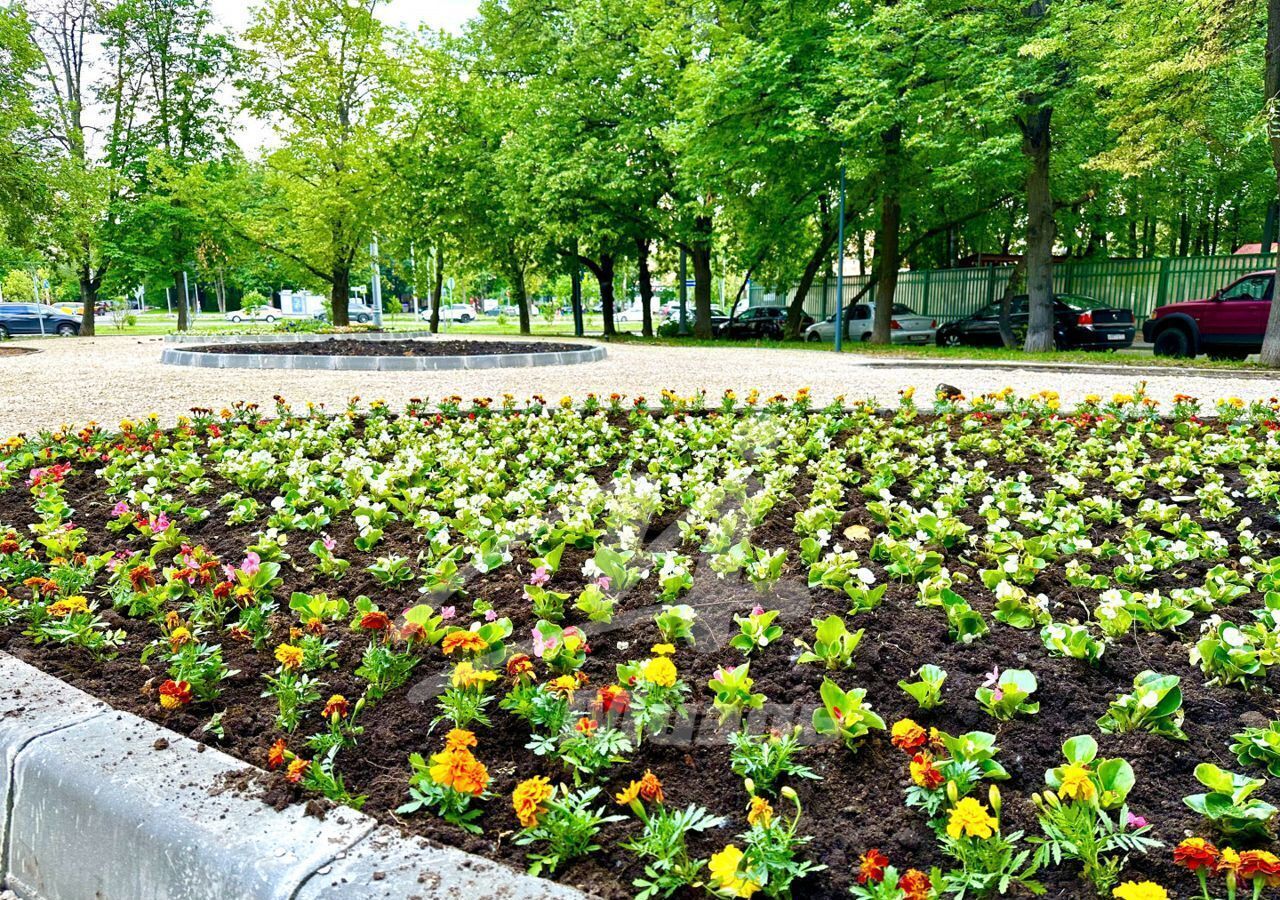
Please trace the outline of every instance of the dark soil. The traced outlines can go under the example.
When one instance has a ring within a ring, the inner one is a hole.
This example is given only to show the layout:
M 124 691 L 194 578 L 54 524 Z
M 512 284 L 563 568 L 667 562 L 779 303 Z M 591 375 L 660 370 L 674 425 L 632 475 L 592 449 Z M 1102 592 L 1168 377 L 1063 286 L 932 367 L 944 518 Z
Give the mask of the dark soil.
M 1210 835 L 1181 798 L 1201 790 L 1191 771 L 1201 761 L 1241 769 L 1227 749 L 1232 733 L 1280 716 L 1275 675 L 1255 690 L 1206 688 L 1201 671 L 1189 665 L 1188 652 L 1202 616 L 1183 627 L 1181 637 L 1140 633 L 1113 644 L 1098 667 L 1047 655 L 1036 631 L 1019 631 L 990 619 L 994 599 L 977 578 L 978 566 L 952 555 L 947 565 L 971 579 L 964 591 L 987 618 L 992 631 L 971 646 L 951 642 L 941 611 L 917 607 L 915 585 L 891 583 L 882 608 L 850 618 L 850 626 L 867 629 L 852 671 L 834 673 L 843 686 L 866 687 L 869 701 L 888 724 L 906 715 L 954 734 L 972 730 L 994 731 L 1011 779 L 1002 784 L 1005 828 L 1038 833 L 1028 796 L 1044 789 L 1044 771 L 1062 763 L 1060 746 L 1072 734 L 1095 733 L 1105 756 L 1124 756 L 1138 775 L 1129 806 L 1152 822 L 1166 849 L 1131 860 L 1125 878 L 1158 880 L 1178 899 L 1198 895 L 1195 880 L 1170 862 L 1171 847 L 1188 834 Z M 650 768 L 661 778 L 671 805 L 700 804 L 729 819 L 726 827 L 691 840 L 693 852 L 709 856 L 745 829 L 746 792 L 729 767 L 729 752 L 705 685 L 718 667 L 743 661 L 727 641 L 738 630 L 731 620 L 758 602 L 780 610 L 786 638 L 750 659 L 755 688 L 771 700 L 751 730 L 807 724 L 825 670 L 795 664 L 792 637 L 811 637 L 811 619 L 849 610 L 841 595 L 808 587 L 794 529 L 794 515 L 807 506 L 809 485 L 803 474 L 793 486 L 795 497 L 775 507 L 751 536 L 757 546 L 788 548 L 788 570 L 771 594 L 763 596 L 740 577 L 720 578 L 703 563 L 685 600 L 699 611 L 697 643 L 674 657 L 692 691 L 691 720 L 610 770 L 603 800 Z M 492 727 L 478 729 L 478 753 L 493 778 L 479 837 L 428 815 L 399 818 L 393 811 L 406 800 L 407 755 L 437 751 L 448 724 L 432 727 L 445 661 L 436 650 L 419 665 L 417 684 L 387 696 L 366 719 L 358 748 L 338 758 L 351 793 L 368 795 L 365 811 L 414 833 L 522 867 L 525 852 L 510 841 L 519 828 L 509 798 L 516 783 L 537 773 L 558 781 L 566 777 L 559 761 L 527 752 L 525 723 L 491 705 Z M 792 781 L 805 807 L 800 832 L 814 836 L 805 854 L 830 868 L 801 884 L 797 898 L 847 896 L 861 853 L 875 846 L 902 868 L 944 865 L 923 815 L 902 803 L 909 781 L 905 756 L 877 732 L 855 753 L 811 734 L 801 761 L 823 776 L 821 781 Z M 276 737 L 273 701 L 262 699 L 263 675 L 276 665 L 270 655 L 227 639 L 223 645 L 227 665 L 236 670 L 215 709 L 188 707 L 166 714 L 152 694 L 164 670 L 138 665 L 139 654 L 159 633 L 147 622 L 123 619 L 108 609 L 106 615 L 130 633 L 115 659 L 100 663 L 78 649 L 33 645 L 18 627 L 0 628 L 0 648 L 97 696 L 260 767 Z M 1097 736 L 1095 723 L 1116 695 L 1130 688 L 1135 673 L 1147 668 L 1181 676 L 1188 743 L 1148 735 Z M 379 555 L 414 552 L 414 531 L 398 522 L 370 555 L 354 549 L 349 520 L 328 528 L 352 568 L 339 584 L 308 570 L 285 568 L 281 599 L 296 591 L 324 590 L 352 597 L 365 592 L 393 611 L 418 600 L 414 585 L 391 592 L 362 570 Z M 567 620 L 592 634 L 586 670 L 593 686 L 612 682 L 615 664 L 644 656 L 654 639 L 655 578 L 623 598 L 612 626 L 592 625 L 570 610 Z M 630 817 L 601 834 L 604 850 L 561 869 L 556 878 L 607 898 L 631 897 L 643 866 L 616 845 L 637 831 Z M 1040 714 L 1000 724 L 981 712 L 972 695 L 991 667 L 1032 669 L 1039 681 Z M 521 643 L 536 619 L 521 591 L 530 567 L 519 552 L 512 562 L 489 574 L 470 573 L 466 594 L 488 600 L 514 623 L 513 645 Z M 98 552 L 128 544 L 104 528 L 112 504 L 87 465 L 69 478 L 67 496 Z M 364 684 L 352 674 L 368 638 L 337 625 L 329 635 L 339 641 L 339 669 L 321 674 L 328 692 L 358 697 Z M 228 562 L 240 558 L 255 527 L 223 525 L 224 508 L 186 532 Z M 948 671 L 943 708 L 922 714 L 896 684 L 928 661 Z M 1057 563 L 1029 588 L 1069 607 L 1097 597 L 1067 584 Z M 245 777 L 242 787 L 277 805 L 309 800 L 275 773 L 265 779 Z M 1095 895 L 1065 864 L 1041 873 L 1051 898 L 1087 898 Z M 0 522 L 24 530 L 33 520 L 29 494 L 16 489 L 0 493 Z M 1042 461 L 988 460 L 996 474 L 1026 471 L 1037 495 L 1053 486 Z M 581 588 L 584 552 L 568 550 L 551 587 L 569 593 Z M 1256 533 L 1274 540 L 1280 524 L 1271 508 L 1240 498 Z M 652 547 L 678 544 L 670 509 L 660 512 L 645 538 Z M 844 522 L 877 528 L 857 487 L 847 491 Z M 1195 562 L 1155 583 L 1163 590 L 1190 583 L 1210 565 Z M 225 741 L 201 730 L 210 714 L 224 708 Z M 496 353 L 550 345 L 461 344 Z M 1262 601 L 1253 593 L 1235 605 L 1238 622 Z M 275 641 L 286 639 L 291 618 L 281 614 L 275 624 Z M 1273 780 L 1260 795 L 1280 805 L 1280 790 Z M 389 352 L 387 344 L 357 345 L 361 351 Z M 230 488 L 216 480 L 208 502 Z M 432 351 L 458 342 L 412 344 Z M 1239 474 L 1230 469 L 1228 488 L 1240 488 Z M 1106 492 L 1101 482 L 1085 493 Z
M 40 351 L 36 348 L 5 346 L 0 346 L 0 357 L 13 357 L 22 356 Z
M 438 340 L 361 341 L 339 338 L 332 338 L 327 340 L 292 343 L 273 343 L 227 344 L 193 347 L 193 351 L 227 354 L 256 354 L 353 357 L 358 356 L 395 356 L 418 357 L 467 356 L 548 352 L 566 352 L 588 349 L 584 346 L 564 343 L 455 340 Z

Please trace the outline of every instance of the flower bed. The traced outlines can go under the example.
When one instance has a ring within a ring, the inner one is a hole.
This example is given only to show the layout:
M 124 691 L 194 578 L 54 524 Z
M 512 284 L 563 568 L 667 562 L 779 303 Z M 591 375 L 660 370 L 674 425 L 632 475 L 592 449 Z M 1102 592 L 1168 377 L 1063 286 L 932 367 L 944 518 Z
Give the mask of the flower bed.
M 330 337 L 317 340 L 271 345 L 271 354 L 298 356 L 383 356 L 428 357 L 569 352 L 586 349 L 584 345 L 560 343 L 431 339 L 427 341 L 386 339 L 375 342 L 345 338 Z M 261 345 L 250 341 L 204 346 L 198 348 L 200 352 L 227 354 L 255 354 L 264 352 Z
M 942 399 L 923 409 L 907 391 L 898 410 L 811 406 L 806 398 L 586 402 L 582 405 L 448 400 L 395 413 L 379 404 L 330 416 L 309 408 L 199 410 L 171 432 L 146 421 L 7 442 L 0 452 L 0 647 L 120 706 L 273 771 L 267 801 L 327 796 L 424 835 L 614 897 L 681 895 L 914 898 L 1047 887 L 1053 896 L 1199 897 L 1201 874 L 1214 898 L 1280 877 L 1272 839 L 1280 740 L 1266 683 L 1280 652 L 1280 555 L 1276 552 L 1280 457 L 1276 407 L 1223 401 L 1207 421 L 1188 397 L 1162 418 L 1140 392 L 1062 414 L 1053 395 Z

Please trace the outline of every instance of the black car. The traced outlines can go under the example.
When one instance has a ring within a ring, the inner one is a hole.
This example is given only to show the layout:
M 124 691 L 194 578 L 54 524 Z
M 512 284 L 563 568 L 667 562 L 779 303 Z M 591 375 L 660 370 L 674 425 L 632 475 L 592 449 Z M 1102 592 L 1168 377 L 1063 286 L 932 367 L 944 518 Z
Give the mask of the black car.
M 71 336 L 80 334 L 81 319 L 79 315 L 68 314 L 55 307 L 43 304 L 27 303 L 7 303 L 0 303 L 0 340 L 12 336 L 45 334 L 50 335 Z
M 1055 296 L 1055 346 L 1061 350 L 1098 350 L 1128 348 L 1132 345 L 1135 335 L 1135 320 L 1131 310 L 1109 307 L 1095 299 L 1079 295 L 1059 294 Z M 1003 347 L 999 329 L 1000 306 L 998 302 L 984 307 L 968 317 L 947 323 L 937 329 L 936 345 L 947 347 L 970 346 Z M 1025 338 L 1029 317 L 1028 296 L 1021 295 L 1011 298 L 1010 323 L 1016 340 L 1020 342 Z
M 788 309 L 784 307 L 750 307 L 739 312 L 713 328 L 715 335 L 733 338 L 752 338 L 781 339 L 784 333 L 788 315 Z M 802 314 L 801 331 L 814 324 L 815 319 L 807 314 Z

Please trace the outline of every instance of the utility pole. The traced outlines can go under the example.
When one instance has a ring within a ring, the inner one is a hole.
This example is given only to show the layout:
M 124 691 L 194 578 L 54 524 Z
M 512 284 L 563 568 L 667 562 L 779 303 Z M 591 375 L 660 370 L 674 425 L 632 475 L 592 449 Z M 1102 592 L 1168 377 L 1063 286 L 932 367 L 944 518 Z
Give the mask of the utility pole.
M 413 316 L 416 323 L 419 316 L 419 302 L 417 288 L 418 284 L 417 277 L 415 250 L 414 244 L 411 241 L 410 250 L 410 259 L 412 275 L 411 280 Z M 428 264 L 428 271 L 430 268 L 430 264 Z
M 382 328 L 382 297 L 380 267 L 378 257 L 378 244 L 376 234 L 372 239 L 370 251 L 371 253 L 373 282 L 372 287 L 372 300 L 374 323 L 377 328 Z

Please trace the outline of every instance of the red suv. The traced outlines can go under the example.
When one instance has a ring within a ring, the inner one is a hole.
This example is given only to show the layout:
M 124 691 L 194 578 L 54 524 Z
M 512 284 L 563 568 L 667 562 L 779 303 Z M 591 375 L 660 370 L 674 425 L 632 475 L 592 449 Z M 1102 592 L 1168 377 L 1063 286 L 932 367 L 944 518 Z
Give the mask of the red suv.
M 1214 358 L 1241 360 L 1261 350 L 1275 288 L 1275 270 L 1267 270 L 1243 276 L 1209 298 L 1165 305 L 1157 308 L 1143 326 L 1143 338 L 1154 345 L 1154 353 L 1159 356 L 1193 357 L 1202 352 Z

